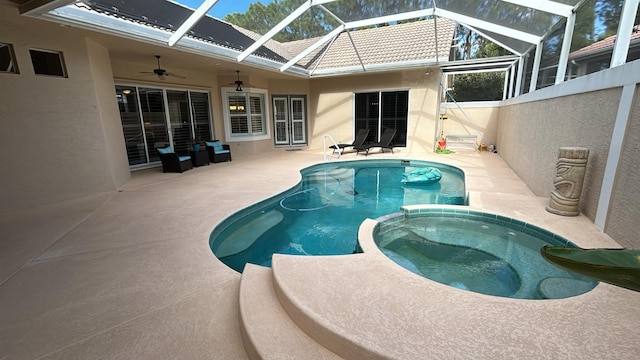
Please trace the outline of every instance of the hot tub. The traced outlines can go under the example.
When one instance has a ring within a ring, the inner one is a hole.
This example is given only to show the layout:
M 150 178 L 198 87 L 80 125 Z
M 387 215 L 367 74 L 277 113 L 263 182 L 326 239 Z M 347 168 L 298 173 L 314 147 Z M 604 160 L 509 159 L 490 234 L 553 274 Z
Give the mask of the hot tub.
M 556 299 L 576 296 L 591 290 L 597 285 L 596 281 L 565 271 L 547 262 L 540 254 L 540 248 L 546 244 L 557 246 L 575 246 L 572 242 L 558 235 L 533 225 L 515 219 L 478 211 L 454 208 L 417 208 L 379 218 L 373 234 L 373 239 L 378 248 L 390 259 L 407 270 L 437 282 L 461 289 L 489 295 L 522 299 Z

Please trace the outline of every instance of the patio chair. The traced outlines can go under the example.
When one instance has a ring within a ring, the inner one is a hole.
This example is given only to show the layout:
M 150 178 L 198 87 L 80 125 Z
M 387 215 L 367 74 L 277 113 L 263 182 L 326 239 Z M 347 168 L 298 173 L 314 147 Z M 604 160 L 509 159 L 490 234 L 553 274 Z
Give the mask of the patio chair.
M 226 144 L 222 144 L 220 140 L 215 140 L 211 141 L 205 141 L 206 149 L 209 154 L 209 159 L 211 163 L 218 163 L 228 161 L 232 161 L 231 155 L 230 146 Z
M 365 153 L 365 156 L 367 156 L 370 149 L 377 147 L 380 147 L 382 152 L 384 152 L 384 149 L 390 149 L 392 153 L 394 147 L 392 141 L 396 134 L 397 129 L 386 128 L 383 133 L 381 137 L 379 142 L 375 143 L 364 144 L 359 146 L 354 146 L 354 148 L 357 152 L 358 155 L 361 151 Z
M 169 146 L 161 148 L 156 148 L 161 160 L 163 168 L 163 173 L 170 172 L 176 172 L 181 173 L 192 168 L 192 162 L 190 156 L 181 156 L 176 153 L 172 146 Z
M 351 144 L 343 144 L 331 145 L 329 148 L 333 149 L 333 153 L 334 153 L 338 150 L 339 150 L 341 154 L 342 152 L 346 148 L 363 145 L 366 140 L 370 130 L 368 129 L 359 129 L 355 139 Z

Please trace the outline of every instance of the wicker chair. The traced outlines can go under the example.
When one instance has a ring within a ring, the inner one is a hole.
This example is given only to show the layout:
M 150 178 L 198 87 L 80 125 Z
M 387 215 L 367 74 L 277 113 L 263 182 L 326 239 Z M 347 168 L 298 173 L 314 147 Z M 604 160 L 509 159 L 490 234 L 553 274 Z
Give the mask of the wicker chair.
M 230 146 L 226 144 L 222 144 L 219 140 L 215 140 L 211 141 L 205 141 L 206 149 L 209 154 L 209 159 L 211 163 L 218 163 L 228 161 L 232 161 L 231 155 Z
M 190 156 L 179 156 L 174 150 L 171 146 L 160 148 L 156 148 L 161 160 L 163 168 L 163 173 L 170 172 L 176 172 L 181 173 L 192 168 L 192 162 Z

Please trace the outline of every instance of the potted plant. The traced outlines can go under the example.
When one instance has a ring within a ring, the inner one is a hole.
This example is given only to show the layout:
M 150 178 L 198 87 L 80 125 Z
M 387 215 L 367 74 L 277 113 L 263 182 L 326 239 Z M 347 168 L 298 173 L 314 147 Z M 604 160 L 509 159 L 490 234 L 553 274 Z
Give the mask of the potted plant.
M 193 139 L 192 142 L 193 151 L 198 152 L 199 152 L 201 147 L 202 141 L 203 140 L 197 139 Z

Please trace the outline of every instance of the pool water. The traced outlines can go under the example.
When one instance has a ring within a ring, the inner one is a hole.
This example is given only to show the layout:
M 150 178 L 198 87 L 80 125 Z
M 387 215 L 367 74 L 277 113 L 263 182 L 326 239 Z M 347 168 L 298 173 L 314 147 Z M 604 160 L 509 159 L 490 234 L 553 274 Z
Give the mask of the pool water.
M 384 217 L 383 223 L 388 222 L 390 226 L 379 227 L 380 231 L 374 233 L 374 241 L 385 255 L 402 267 L 429 279 L 458 288 L 495 296 L 526 299 L 555 299 L 575 296 L 593 289 L 598 283 L 585 277 L 565 271 L 547 262 L 540 254 L 540 248 L 546 244 L 557 246 L 576 246 L 569 241 L 555 234 L 515 219 L 469 210 L 438 209 L 432 207 L 424 213 Z
M 460 169 L 448 165 L 423 161 L 387 159 L 383 160 L 365 160 L 319 164 L 302 170 L 302 180 L 296 187 L 234 214 L 216 227 L 210 237 L 210 246 L 215 255 L 226 264 L 240 273 L 247 262 L 270 267 L 273 253 L 304 255 L 333 255 L 350 254 L 357 250 L 357 234 L 360 224 L 367 218 L 374 218 L 399 211 L 400 206 L 418 204 L 441 204 L 464 205 L 466 198 L 464 174 Z M 403 173 L 421 167 L 437 167 L 442 173 L 442 179 L 436 184 L 417 186 L 402 186 Z

